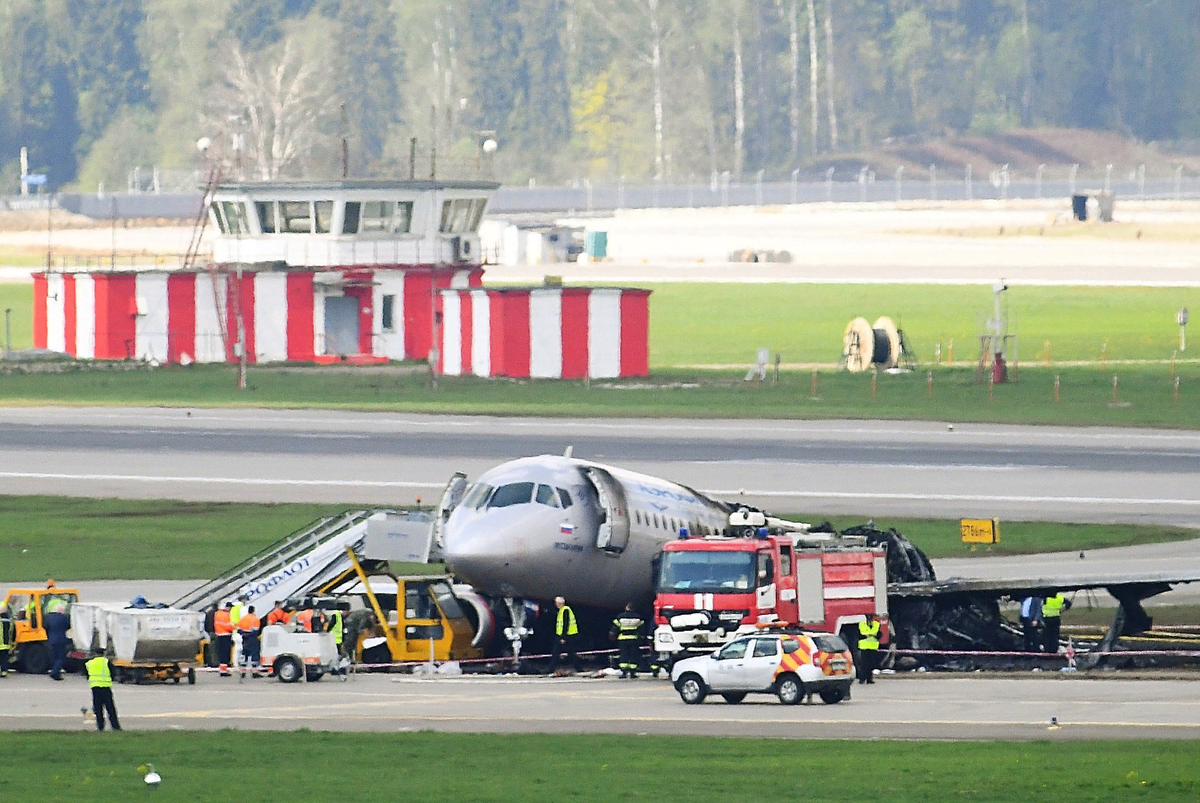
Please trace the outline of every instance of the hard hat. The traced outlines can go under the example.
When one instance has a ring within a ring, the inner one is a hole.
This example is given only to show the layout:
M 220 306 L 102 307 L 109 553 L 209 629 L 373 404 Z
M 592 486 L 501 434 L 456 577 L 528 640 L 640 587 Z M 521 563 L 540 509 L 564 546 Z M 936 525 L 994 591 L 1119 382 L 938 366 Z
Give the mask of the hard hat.
M 51 588 L 55 587 L 55 579 L 51 578 L 47 580 L 46 588 Z

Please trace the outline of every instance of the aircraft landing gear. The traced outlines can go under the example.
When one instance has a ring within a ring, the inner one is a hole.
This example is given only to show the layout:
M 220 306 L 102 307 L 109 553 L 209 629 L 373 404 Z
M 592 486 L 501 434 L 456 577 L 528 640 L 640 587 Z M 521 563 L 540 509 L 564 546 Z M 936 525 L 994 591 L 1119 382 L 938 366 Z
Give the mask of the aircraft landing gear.
M 524 600 L 520 598 L 505 597 L 504 601 L 508 610 L 511 626 L 504 628 L 504 635 L 510 645 L 513 657 L 514 669 L 519 672 L 521 668 L 521 651 L 524 640 L 533 634 L 533 630 L 525 625 L 527 608 Z

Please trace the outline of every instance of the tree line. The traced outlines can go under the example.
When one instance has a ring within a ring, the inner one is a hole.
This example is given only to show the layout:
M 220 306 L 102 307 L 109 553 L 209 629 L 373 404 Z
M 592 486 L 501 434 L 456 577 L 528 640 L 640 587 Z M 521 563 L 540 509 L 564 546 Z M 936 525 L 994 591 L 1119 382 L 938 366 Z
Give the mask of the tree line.
M 19 149 L 28 147 L 30 172 L 48 174 L 51 187 L 124 189 L 134 166 L 195 171 L 206 157 L 224 163 L 227 175 L 255 179 L 350 176 L 398 177 L 483 169 L 505 181 L 683 181 L 727 173 L 734 178 L 815 173 L 822 160 L 897 140 L 918 142 L 964 132 L 992 133 L 1042 126 L 1104 129 L 1147 141 L 1200 139 L 1200 4 L 1192 0 L 686 0 L 5 0 L 0 11 L 0 193 L 17 191 Z

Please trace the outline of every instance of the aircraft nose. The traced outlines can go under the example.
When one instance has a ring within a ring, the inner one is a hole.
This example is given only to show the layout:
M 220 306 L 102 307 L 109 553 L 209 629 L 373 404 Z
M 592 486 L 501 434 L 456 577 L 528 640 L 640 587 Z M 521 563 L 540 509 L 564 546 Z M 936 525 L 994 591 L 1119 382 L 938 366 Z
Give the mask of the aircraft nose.
M 523 540 L 520 531 L 484 516 L 484 520 L 465 521 L 452 519 L 447 525 L 443 538 L 443 553 L 447 566 L 462 579 L 480 588 L 491 588 L 494 584 L 491 579 L 498 573 L 519 562 Z

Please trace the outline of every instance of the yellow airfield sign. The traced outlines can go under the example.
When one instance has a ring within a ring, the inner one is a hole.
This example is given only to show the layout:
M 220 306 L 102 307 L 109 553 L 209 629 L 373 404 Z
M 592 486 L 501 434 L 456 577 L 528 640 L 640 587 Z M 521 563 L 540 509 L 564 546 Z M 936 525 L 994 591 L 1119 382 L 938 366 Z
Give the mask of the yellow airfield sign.
M 963 543 L 997 544 L 1000 540 L 1000 523 L 998 518 L 991 519 L 962 519 L 960 523 L 961 539 Z

